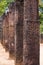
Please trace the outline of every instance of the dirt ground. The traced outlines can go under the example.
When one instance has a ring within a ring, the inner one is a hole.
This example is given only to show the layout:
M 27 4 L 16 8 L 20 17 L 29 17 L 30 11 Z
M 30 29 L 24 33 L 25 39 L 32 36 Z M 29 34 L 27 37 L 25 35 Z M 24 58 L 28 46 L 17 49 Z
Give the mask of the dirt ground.
M 43 44 L 40 44 L 40 65 L 43 65 Z
M 5 52 L 5 50 L 1 44 L 0 42 L 0 65 L 14 65 L 14 60 L 10 60 L 9 57 L 9 53 L 7 52 Z

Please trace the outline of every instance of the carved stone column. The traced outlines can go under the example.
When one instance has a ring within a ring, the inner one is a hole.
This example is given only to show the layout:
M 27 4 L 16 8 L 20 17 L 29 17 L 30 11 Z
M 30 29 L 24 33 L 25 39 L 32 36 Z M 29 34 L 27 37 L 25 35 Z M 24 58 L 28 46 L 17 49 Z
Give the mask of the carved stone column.
M 9 49 L 10 57 L 13 59 L 15 59 L 15 2 L 12 2 L 9 6 Z
M 6 49 L 7 51 L 8 49 L 8 43 L 9 31 L 9 27 L 8 24 L 9 26 L 8 20 L 8 16 L 10 15 L 6 14 L 8 15 L 4 14 L 3 17 L 3 45 Z
M 15 64 L 18 65 L 24 65 L 22 64 L 23 60 L 23 0 L 16 0 L 16 8 L 18 12 L 18 20 L 16 26 L 16 60 Z
M 39 65 L 39 23 L 40 25 L 38 18 L 39 17 L 38 12 L 38 0 L 24 0 L 24 23 L 23 34 L 24 32 L 23 37 L 23 59 L 24 65 Z
M 2 44 L 3 34 L 3 19 L 0 15 L 0 41 Z

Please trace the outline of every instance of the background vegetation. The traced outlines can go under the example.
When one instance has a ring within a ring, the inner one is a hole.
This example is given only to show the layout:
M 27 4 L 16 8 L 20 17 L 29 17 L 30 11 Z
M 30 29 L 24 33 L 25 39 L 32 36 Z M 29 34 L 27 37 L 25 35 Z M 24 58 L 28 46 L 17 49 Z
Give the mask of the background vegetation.
M 39 11 L 40 23 L 40 32 L 43 33 L 43 0 L 39 0 Z
M 0 16 L 4 13 L 8 6 L 10 2 L 15 1 L 13 0 L 0 0 Z
M 43 33 L 43 0 L 39 0 L 39 11 L 40 23 L 40 32 Z M 15 1 L 13 0 L 0 0 L 0 16 L 4 13 L 8 6 L 10 2 Z

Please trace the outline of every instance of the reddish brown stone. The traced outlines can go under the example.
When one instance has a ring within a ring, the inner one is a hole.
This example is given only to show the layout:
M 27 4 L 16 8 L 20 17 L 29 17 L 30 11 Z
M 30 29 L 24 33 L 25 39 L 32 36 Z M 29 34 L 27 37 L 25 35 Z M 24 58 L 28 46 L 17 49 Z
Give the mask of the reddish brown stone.
M 12 53 L 14 58 L 15 55 L 15 64 L 18 65 L 39 65 L 39 21 L 38 17 L 39 19 L 38 10 L 38 0 L 16 0 L 16 2 L 15 3 L 11 3 L 9 7 L 9 13 L 8 11 L 7 16 L 6 14 L 3 22 L 3 41 L 5 45 L 6 43 L 6 47 L 8 44 L 9 49 L 8 49 L 11 55 Z
M 16 22 L 15 17 L 15 3 L 11 3 L 9 6 L 9 13 L 8 11 L 6 15 L 6 12 L 4 17 L 3 24 L 3 43 L 5 47 L 5 49 L 6 47 L 9 52 L 11 56 L 12 55 L 14 58 L 15 54 L 15 20 Z
M 24 27 L 23 32 L 24 30 L 24 36 L 23 34 L 24 39 L 22 40 L 24 40 L 23 45 L 23 59 L 24 65 L 39 65 L 39 27 L 38 14 L 38 1 L 36 0 L 24 0 Z
M 23 62 L 23 2 L 21 3 L 20 1 L 16 1 L 16 7 L 18 11 L 18 21 L 16 25 L 16 60 L 15 64 L 18 65 L 24 65 L 22 64 Z

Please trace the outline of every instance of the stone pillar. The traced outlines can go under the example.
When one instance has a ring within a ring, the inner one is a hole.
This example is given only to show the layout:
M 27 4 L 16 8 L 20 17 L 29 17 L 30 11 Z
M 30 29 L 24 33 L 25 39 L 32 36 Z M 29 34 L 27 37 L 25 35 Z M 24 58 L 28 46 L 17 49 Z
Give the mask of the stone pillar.
M 2 44 L 3 34 L 3 20 L 1 16 L 0 18 L 0 41 Z
M 16 60 L 15 65 L 24 65 L 22 64 L 23 62 L 23 0 L 19 1 L 21 0 L 16 0 L 16 8 L 18 12 L 18 20 L 16 26 Z
M 10 57 L 13 59 L 15 59 L 15 2 L 12 2 L 9 6 L 9 49 Z
M 39 65 L 39 23 L 40 25 L 38 18 L 39 17 L 38 12 L 38 0 L 24 0 L 24 21 L 23 34 L 23 59 L 24 65 Z
M 8 45 L 9 47 L 8 43 L 9 33 L 9 24 L 8 20 L 9 16 L 8 18 L 9 14 L 6 15 L 5 13 L 3 16 L 3 45 L 5 48 L 7 52 L 9 48 Z

